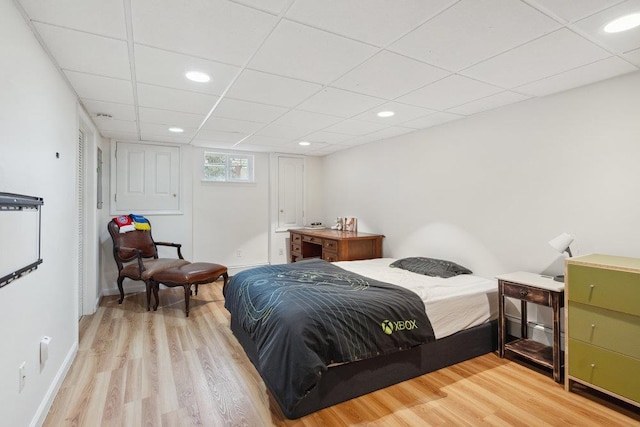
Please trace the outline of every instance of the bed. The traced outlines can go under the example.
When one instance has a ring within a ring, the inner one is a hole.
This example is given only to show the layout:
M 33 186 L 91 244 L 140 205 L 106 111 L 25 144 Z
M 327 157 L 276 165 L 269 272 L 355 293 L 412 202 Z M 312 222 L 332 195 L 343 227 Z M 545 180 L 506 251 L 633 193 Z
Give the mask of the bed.
M 295 419 L 318 410 L 426 373 L 493 351 L 497 348 L 497 281 L 469 274 L 453 274 L 446 278 L 428 276 L 402 264 L 403 260 L 381 258 L 369 260 L 328 263 L 320 259 L 254 268 L 235 275 L 224 288 L 225 306 L 231 315 L 230 327 L 287 418 Z

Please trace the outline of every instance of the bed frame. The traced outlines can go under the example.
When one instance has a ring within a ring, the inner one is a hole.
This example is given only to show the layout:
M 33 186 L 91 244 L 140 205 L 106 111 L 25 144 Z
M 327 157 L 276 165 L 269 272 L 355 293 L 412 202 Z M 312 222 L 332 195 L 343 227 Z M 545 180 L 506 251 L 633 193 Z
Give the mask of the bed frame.
M 351 363 L 343 364 L 330 367 L 319 382 L 292 412 L 283 412 L 288 419 L 295 419 L 316 411 L 400 382 L 488 353 L 497 350 L 497 321 L 492 321 L 435 341 L 404 351 Z M 258 355 L 256 346 L 247 333 L 231 318 L 231 329 L 254 366 L 258 367 Z M 277 395 L 271 393 L 282 409 L 283 406 Z M 270 385 L 265 381 L 266 386 L 271 390 Z

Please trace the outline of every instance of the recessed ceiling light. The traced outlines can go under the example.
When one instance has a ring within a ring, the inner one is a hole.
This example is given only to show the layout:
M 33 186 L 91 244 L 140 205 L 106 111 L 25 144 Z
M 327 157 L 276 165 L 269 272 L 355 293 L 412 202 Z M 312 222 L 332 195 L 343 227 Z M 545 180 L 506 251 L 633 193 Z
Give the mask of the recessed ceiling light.
M 171 127 L 168 129 L 170 132 L 177 133 L 181 133 L 185 130 L 179 127 Z
M 624 31 L 640 26 L 640 13 L 636 13 L 632 14 L 626 15 L 612 21 L 604 27 L 604 31 L 608 33 L 615 33 Z
M 378 112 L 377 115 L 379 117 L 385 118 L 386 117 L 390 117 L 396 114 L 392 111 L 380 111 L 382 112 Z
M 310 142 L 306 141 L 301 141 L 300 140 L 299 145 L 304 146 L 310 146 L 311 144 Z
M 185 74 L 186 78 L 190 80 L 195 82 L 204 83 L 210 81 L 210 76 L 207 74 L 202 72 L 196 71 L 190 71 Z

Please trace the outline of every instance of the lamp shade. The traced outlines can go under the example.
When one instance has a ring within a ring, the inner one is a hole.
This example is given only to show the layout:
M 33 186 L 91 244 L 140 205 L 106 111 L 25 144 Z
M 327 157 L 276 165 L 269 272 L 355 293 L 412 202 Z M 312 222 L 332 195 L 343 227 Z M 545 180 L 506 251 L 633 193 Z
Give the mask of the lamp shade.
M 563 233 L 549 241 L 549 245 L 561 253 L 566 252 L 569 247 L 572 242 L 573 242 L 574 238 L 573 236 L 567 233 Z

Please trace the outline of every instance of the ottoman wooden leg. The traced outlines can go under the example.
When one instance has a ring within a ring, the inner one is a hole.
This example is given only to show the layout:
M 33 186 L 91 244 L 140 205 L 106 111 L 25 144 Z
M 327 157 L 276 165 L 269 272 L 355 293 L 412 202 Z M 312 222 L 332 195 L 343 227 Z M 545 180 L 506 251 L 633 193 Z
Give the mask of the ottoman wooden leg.
M 186 312 L 186 317 L 189 317 L 189 308 L 191 289 L 191 284 L 185 284 L 184 287 L 185 300 Z

